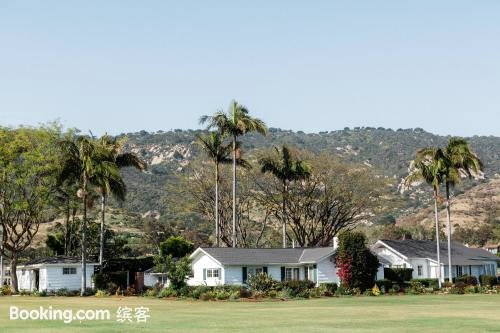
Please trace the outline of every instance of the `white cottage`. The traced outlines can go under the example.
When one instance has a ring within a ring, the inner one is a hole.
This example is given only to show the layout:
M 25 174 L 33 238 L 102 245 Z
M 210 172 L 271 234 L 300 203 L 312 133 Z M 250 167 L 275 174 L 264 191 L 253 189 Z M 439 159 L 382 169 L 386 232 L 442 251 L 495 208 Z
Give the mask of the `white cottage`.
M 448 277 L 448 260 L 447 251 L 448 247 L 446 242 L 440 243 L 440 268 L 438 268 L 436 249 L 436 242 L 423 240 L 380 240 L 372 247 L 372 251 L 378 256 L 384 267 L 399 268 L 413 268 L 413 278 L 438 278 L 438 269 L 441 270 L 441 277 L 443 281 Z M 485 250 L 476 248 L 470 248 L 458 243 L 453 242 L 451 247 L 452 265 L 452 277 L 467 275 L 476 276 L 478 279 L 480 275 L 496 275 L 498 263 L 500 258 L 493 254 Z
M 39 290 L 54 291 L 65 288 L 69 290 L 78 290 L 81 288 L 82 272 L 81 262 L 79 258 L 60 257 L 52 257 L 54 258 L 37 259 L 17 267 L 18 289 L 31 291 L 35 289 Z M 98 263 L 87 263 L 86 272 L 86 280 L 87 288 L 93 288 L 93 276 L 95 267 Z
M 320 248 L 197 248 L 190 257 L 192 261 L 193 275 L 188 281 L 188 285 L 209 285 L 207 286 L 245 284 L 249 276 L 262 272 L 266 273 L 274 279 L 279 281 L 288 280 L 303 280 L 307 279 L 313 281 L 318 285 L 321 283 L 338 282 L 338 278 L 333 256 L 335 251 L 333 247 L 324 247 Z

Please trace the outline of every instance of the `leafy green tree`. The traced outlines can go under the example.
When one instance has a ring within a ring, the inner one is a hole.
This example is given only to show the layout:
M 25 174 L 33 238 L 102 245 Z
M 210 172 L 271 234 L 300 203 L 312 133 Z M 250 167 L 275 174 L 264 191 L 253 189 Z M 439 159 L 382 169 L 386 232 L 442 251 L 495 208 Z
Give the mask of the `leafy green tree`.
M 358 288 L 362 292 L 373 287 L 378 269 L 379 263 L 377 258 L 366 245 L 366 239 L 363 233 L 359 232 L 342 232 L 339 237 L 339 244 L 335 255 L 336 259 L 336 264 L 339 269 L 338 273 L 342 283 L 347 288 Z
M 172 256 L 168 255 L 165 262 L 166 270 L 166 275 L 170 284 L 170 288 L 176 291 L 183 291 L 187 286 L 187 280 L 192 271 L 191 266 L 191 258 L 185 257 L 175 260 Z
M 194 244 L 180 236 L 171 236 L 164 242 L 160 243 L 160 255 L 165 257 L 166 256 L 171 256 L 174 258 L 181 258 L 190 254 L 194 249 Z
M 51 254 L 57 256 L 64 255 L 65 251 L 65 244 L 64 235 L 61 233 L 57 233 L 55 234 L 51 234 L 47 235 L 47 239 L 46 239 L 45 243 Z
M 11 277 L 11 285 L 14 292 L 18 292 L 18 282 L 16 272 L 20 254 L 29 247 L 38 230 L 40 223 L 50 220 L 53 216 L 50 208 L 53 201 L 57 183 L 56 179 L 60 156 L 58 152 L 56 143 L 59 138 L 60 130 L 54 126 L 38 128 L 22 128 L 16 129 L 0 128 L 0 226 L 2 230 L 2 239 L 1 254 L 10 259 Z
M 207 123 L 209 129 L 215 128 L 223 135 L 229 135 L 232 139 L 233 163 L 233 217 L 232 240 L 232 246 L 237 247 L 236 226 L 236 185 L 237 187 L 236 173 L 237 157 L 241 154 L 240 149 L 237 144 L 237 138 L 251 132 L 257 132 L 263 135 L 267 135 L 267 128 L 264 122 L 259 119 L 250 117 L 248 109 L 237 102 L 238 101 L 232 100 L 227 112 L 219 111 L 211 116 L 202 116 L 200 120 L 202 124 Z
M 261 172 L 266 173 L 270 173 L 279 180 L 282 184 L 281 194 L 282 198 L 282 210 L 281 214 L 283 231 L 282 229 L 283 248 L 287 248 L 286 213 L 286 203 L 289 187 L 289 183 L 293 181 L 299 181 L 308 178 L 311 174 L 310 166 L 304 161 L 300 160 L 293 156 L 287 146 L 283 145 L 281 151 L 275 147 L 276 155 L 267 155 L 259 159 L 259 163 L 261 166 Z

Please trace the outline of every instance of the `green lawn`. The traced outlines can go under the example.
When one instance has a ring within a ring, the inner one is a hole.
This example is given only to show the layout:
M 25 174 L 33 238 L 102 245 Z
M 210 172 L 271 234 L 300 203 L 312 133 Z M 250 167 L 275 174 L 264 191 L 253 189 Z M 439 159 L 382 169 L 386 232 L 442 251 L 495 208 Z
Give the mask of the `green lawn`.
M 377 332 L 500 332 L 500 295 L 424 295 L 413 296 L 351 297 L 290 301 L 240 302 L 214 302 L 165 300 L 135 297 L 121 298 L 111 297 L 107 298 L 51 297 L 42 298 L 34 297 L 0 297 L 0 333 L 15 332 L 65 332 L 231 332 Z M 9 306 L 16 306 L 27 309 L 35 309 L 41 306 L 63 309 L 111 309 L 111 321 L 97 321 L 73 322 L 68 324 L 58 321 L 9 320 Z M 133 308 L 142 306 L 150 308 L 150 316 L 148 323 L 116 323 L 116 311 L 119 306 Z

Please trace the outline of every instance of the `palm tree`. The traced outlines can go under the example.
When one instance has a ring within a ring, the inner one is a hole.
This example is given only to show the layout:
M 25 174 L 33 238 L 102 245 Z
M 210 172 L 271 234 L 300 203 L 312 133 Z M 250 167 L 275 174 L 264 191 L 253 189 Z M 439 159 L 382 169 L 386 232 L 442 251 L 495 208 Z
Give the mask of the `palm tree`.
M 438 208 L 439 188 L 443 181 L 444 153 L 440 148 L 425 148 L 417 151 L 414 163 L 415 170 L 408 175 L 405 179 L 406 186 L 409 186 L 413 183 L 423 181 L 432 186 L 433 190 L 436 239 L 437 265 L 437 275 L 439 288 L 441 288 L 441 271 L 440 250 L 439 221 Z
M 217 128 L 219 132 L 232 138 L 233 166 L 233 182 L 232 190 L 233 194 L 232 203 L 233 214 L 232 219 L 232 246 L 236 248 L 236 187 L 237 183 L 236 176 L 237 152 L 239 149 L 237 143 L 237 138 L 251 132 L 257 132 L 263 135 L 267 135 L 267 128 L 264 122 L 259 119 L 251 117 L 247 108 L 237 103 L 237 101 L 232 100 L 227 112 L 219 111 L 211 116 L 202 116 L 199 122 L 203 124 L 207 123 L 208 129 Z
M 289 149 L 283 144 L 281 151 L 277 148 L 275 148 L 277 156 L 266 156 L 259 159 L 259 163 L 261 166 L 261 172 L 266 173 L 268 172 L 275 176 L 282 184 L 282 210 L 281 214 L 282 222 L 282 226 L 283 248 L 286 248 L 286 201 L 288 193 L 289 184 L 291 181 L 295 181 L 305 179 L 309 177 L 311 173 L 310 167 L 307 163 L 292 156 Z
M 83 208 L 82 210 L 83 218 L 81 230 L 82 236 L 81 245 L 82 265 L 81 296 L 85 296 L 86 282 L 87 240 L 86 241 L 87 227 L 87 208 L 90 204 L 88 191 L 92 178 L 95 174 L 97 165 L 106 159 L 106 153 L 97 145 L 93 139 L 87 136 L 81 136 L 74 139 L 64 139 L 61 143 L 64 158 L 60 177 L 60 181 L 69 181 L 78 184 L 78 188 L 77 194 L 82 200 Z
M 220 247 L 220 241 L 219 208 L 219 180 L 220 176 L 219 172 L 220 164 L 227 164 L 231 162 L 230 153 L 231 155 L 231 146 L 224 144 L 223 137 L 220 132 L 210 132 L 209 134 L 203 135 L 199 135 L 197 138 L 197 142 L 207 155 L 213 162 L 215 166 L 215 228 L 216 246 Z
M 98 165 L 93 181 L 96 185 L 96 190 L 101 198 L 101 212 L 100 241 L 99 262 L 101 273 L 103 268 L 104 242 L 105 216 L 106 205 L 109 194 L 111 194 L 117 199 L 121 201 L 125 200 L 126 190 L 126 186 L 121 176 L 120 169 L 126 167 L 133 167 L 139 170 L 145 170 L 146 165 L 135 153 L 126 153 L 122 152 L 123 148 L 123 141 L 118 140 L 106 134 L 99 139 L 98 143 L 104 150 L 107 154 L 107 159 Z
M 446 196 L 445 205 L 447 214 L 448 244 L 448 263 L 449 281 L 452 282 L 451 246 L 451 220 L 450 197 L 450 189 L 461 182 L 461 174 L 465 173 L 467 177 L 471 178 L 479 173 L 483 170 L 483 164 L 476 154 L 470 148 L 466 140 L 459 138 L 451 138 L 448 143 L 444 151 L 444 157 L 443 176 L 446 192 Z

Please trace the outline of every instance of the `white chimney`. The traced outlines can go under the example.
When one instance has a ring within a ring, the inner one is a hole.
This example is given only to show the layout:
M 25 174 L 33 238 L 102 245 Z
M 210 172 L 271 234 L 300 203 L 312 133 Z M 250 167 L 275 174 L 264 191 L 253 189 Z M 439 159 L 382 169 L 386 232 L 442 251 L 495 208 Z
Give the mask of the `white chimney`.
M 335 251 L 338 247 L 338 237 L 334 236 L 336 237 L 333 237 L 333 248 Z

